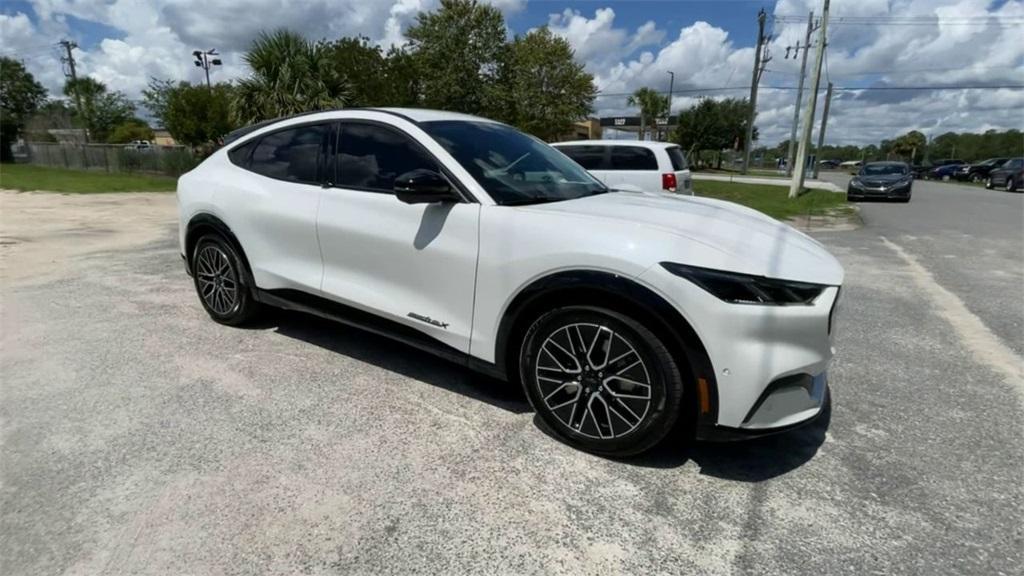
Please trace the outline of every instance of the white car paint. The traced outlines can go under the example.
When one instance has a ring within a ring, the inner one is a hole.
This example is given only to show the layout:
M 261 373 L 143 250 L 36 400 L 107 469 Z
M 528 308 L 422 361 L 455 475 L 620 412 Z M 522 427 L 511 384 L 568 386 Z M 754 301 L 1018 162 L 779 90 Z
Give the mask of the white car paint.
M 677 144 L 664 142 L 624 140 L 581 140 L 553 143 L 552 146 L 574 158 L 572 150 L 581 147 L 599 147 L 605 149 L 607 153 L 613 153 L 615 149 L 639 148 L 650 150 L 658 164 L 656 168 L 645 170 L 633 170 L 615 169 L 609 164 L 602 169 L 583 166 L 592 174 L 608 186 L 619 189 L 632 187 L 649 192 L 674 192 L 682 194 L 693 195 L 692 176 L 685 159 L 685 155 Z M 668 152 L 671 149 L 677 149 L 684 159 L 684 163 L 681 169 L 674 167 Z M 672 173 L 676 179 L 676 189 L 667 191 L 663 185 L 663 174 Z
M 516 296 L 534 281 L 565 269 L 601 271 L 623 277 L 658 294 L 690 324 L 706 350 L 718 385 L 718 425 L 738 429 L 773 428 L 809 419 L 820 411 L 820 404 L 769 422 L 743 422 L 770 382 L 792 374 L 809 374 L 822 380 L 832 356 L 830 318 L 844 276 L 841 266 L 818 242 L 788 226 L 748 208 L 726 202 L 665 193 L 615 192 L 571 200 L 526 206 L 499 205 L 445 149 L 420 128 L 420 123 L 435 120 L 492 121 L 434 110 L 363 110 L 323 112 L 285 120 L 258 129 L 220 150 L 179 180 L 180 244 L 185 256 L 187 224 L 200 213 L 215 216 L 225 223 L 243 247 L 258 289 L 294 289 L 342 303 L 415 329 L 483 362 L 495 362 L 500 322 Z M 347 119 L 372 120 L 405 133 L 430 151 L 475 202 L 404 204 L 393 195 L 276 180 L 239 168 L 228 159 L 228 150 L 281 127 Z M 660 266 L 661 261 L 830 286 L 809 306 L 767 306 L 728 303 Z M 409 318 L 410 311 L 439 321 L 436 325 Z

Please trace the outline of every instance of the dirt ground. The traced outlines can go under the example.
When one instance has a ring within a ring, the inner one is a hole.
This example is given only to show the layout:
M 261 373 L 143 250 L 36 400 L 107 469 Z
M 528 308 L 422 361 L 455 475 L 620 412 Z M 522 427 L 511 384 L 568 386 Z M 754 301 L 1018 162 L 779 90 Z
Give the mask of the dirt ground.
M 34 282 L 49 280 L 72 270 L 81 263 L 81 256 L 94 252 L 149 243 L 164 235 L 168 226 L 176 226 L 176 196 L 172 193 L 70 194 L 0 190 L 0 281 L 18 283 L 30 280 Z

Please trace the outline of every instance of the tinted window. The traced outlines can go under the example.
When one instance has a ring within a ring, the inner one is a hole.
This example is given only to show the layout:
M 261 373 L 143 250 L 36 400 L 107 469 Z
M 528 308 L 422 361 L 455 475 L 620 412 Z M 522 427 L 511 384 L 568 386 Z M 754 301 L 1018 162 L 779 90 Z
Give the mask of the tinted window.
M 337 182 L 338 186 L 392 192 L 395 178 L 402 174 L 417 169 L 440 170 L 436 162 L 413 142 L 411 138 L 395 130 L 375 125 L 373 124 L 343 124 L 337 154 Z
M 645 170 L 656 171 L 658 167 L 654 152 L 646 148 L 630 146 L 615 146 L 611 148 L 611 170 Z
M 672 164 L 673 170 L 678 171 L 686 170 L 688 168 L 684 152 L 680 147 L 668 147 L 666 150 Z
M 1024 163 L 1024 159 L 1017 158 L 1019 159 L 1013 159 L 1006 162 L 1001 168 L 1008 169 L 1016 169 L 1021 168 Z
M 506 205 L 562 201 L 608 192 L 607 188 L 576 163 L 538 139 L 501 124 L 489 122 L 461 121 L 431 121 L 422 124 L 423 128 L 455 158 L 476 180 L 496 202 Z
M 908 167 L 904 164 L 867 164 L 861 169 L 861 174 L 867 176 L 897 175 L 902 174 L 907 174 L 909 171 Z
M 229 151 L 228 154 L 230 161 L 235 164 L 244 168 L 248 167 L 250 157 L 252 151 L 256 144 L 256 139 L 247 143 L 237 147 Z
M 605 155 L 607 148 L 602 146 L 562 146 L 557 149 L 571 158 L 587 170 L 604 170 L 608 169 Z
M 317 124 L 282 130 L 263 136 L 253 151 L 250 166 L 250 170 L 265 176 L 288 181 L 315 184 L 319 182 L 317 172 L 321 149 L 330 128 L 329 124 Z

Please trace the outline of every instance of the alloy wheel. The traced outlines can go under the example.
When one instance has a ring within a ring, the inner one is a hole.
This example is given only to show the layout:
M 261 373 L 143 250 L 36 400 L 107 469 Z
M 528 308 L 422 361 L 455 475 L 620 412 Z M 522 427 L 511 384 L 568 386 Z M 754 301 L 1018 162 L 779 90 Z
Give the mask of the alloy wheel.
M 227 315 L 238 305 L 238 282 L 229 257 L 220 247 L 211 244 L 203 247 L 198 253 L 196 263 L 196 276 L 201 297 L 206 305 L 217 314 Z
M 589 323 L 574 323 L 561 326 L 549 335 L 540 348 L 537 359 L 535 374 L 545 406 L 565 426 L 577 433 L 590 438 L 608 440 L 622 437 L 634 431 L 644 420 L 652 404 L 652 384 L 651 373 L 634 345 L 620 334 L 606 326 Z

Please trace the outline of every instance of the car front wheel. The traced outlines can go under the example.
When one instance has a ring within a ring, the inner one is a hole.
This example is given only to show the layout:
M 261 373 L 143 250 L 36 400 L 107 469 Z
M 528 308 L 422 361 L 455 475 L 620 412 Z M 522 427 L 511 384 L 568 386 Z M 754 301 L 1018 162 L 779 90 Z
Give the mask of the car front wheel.
M 622 457 L 637 454 L 654 446 L 672 429 L 679 416 L 684 387 L 680 368 L 662 341 L 643 325 L 626 316 L 604 308 L 581 306 L 557 308 L 541 316 L 527 331 L 520 355 L 520 372 L 531 402 L 545 426 L 566 443 L 578 448 L 603 455 Z
M 194 284 L 201 303 L 211 318 L 219 323 L 235 326 L 243 324 L 252 319 L 259 310 L 259 303 L 254 299 L 247 283 L 242 261 L 236 250 L 221 236 L 209 233 L 198 240 L 192 259 L 192 268 Z
M 1013 178 L 1012 177 L 1008 177 L 1005 183 L 1005 190 L 1009 192 L 1011 192 L 1015 190 L 1015 182 Z

